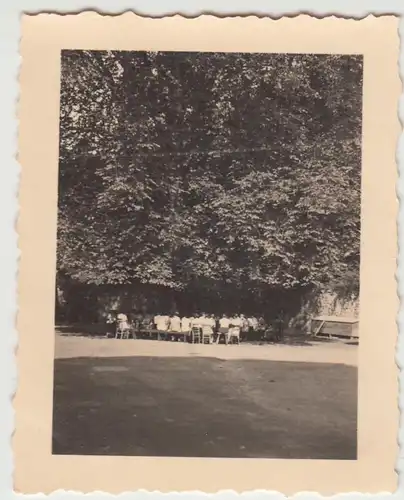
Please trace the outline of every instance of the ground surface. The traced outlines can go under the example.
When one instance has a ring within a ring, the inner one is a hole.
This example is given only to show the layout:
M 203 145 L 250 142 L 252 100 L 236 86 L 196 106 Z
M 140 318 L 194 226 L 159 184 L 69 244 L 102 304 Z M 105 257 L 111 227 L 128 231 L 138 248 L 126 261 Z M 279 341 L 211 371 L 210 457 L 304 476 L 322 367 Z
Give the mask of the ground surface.
M 334 343 L 328 345 L 290 346 L 206 346 L 183 344 L 171 342 L 70 338 L 56 335 L 53 452 L 57 454 L 230 457 L 310 458 L 315 459 L 356 459 L 357 370 L 356 365 L 357 347 Z

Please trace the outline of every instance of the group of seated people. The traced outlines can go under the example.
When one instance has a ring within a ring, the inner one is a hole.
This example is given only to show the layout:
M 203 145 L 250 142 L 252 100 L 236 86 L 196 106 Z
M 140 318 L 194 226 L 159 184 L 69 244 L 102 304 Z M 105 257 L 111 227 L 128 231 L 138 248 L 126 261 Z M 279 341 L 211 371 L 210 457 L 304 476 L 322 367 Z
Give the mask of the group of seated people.
M 237 315 L 230 317 L 223 315 L 219 317 L 212 314 L 197 314 L 194 316 L 188 316 L 180 317 L 177 313 L 171 316 L 165 315 L 156 315 L 153 320 L 158 331 L 176 334 L 179 333 L 186 335 L 190 334 L 196 330 L 200 329 L 202 333 L 209 336 L 212 343 L 215 335 L 218 343 L 222 335 L 227 343 L 233 337 L 240 339 L 241 333 L 248 333 L 250 329 L 258 329 L 258 320 L 254 318 L 247 318 L 243 315 Z
M 111 325 L 115 325 L 116 331 L 124 332 L 131 330 L 137 332 L 156 330 L 158 332 L 173 340 L 179 340 L 188 336 L 192 337 L 196 331 L 205 334 L 212 344 L 215 339 L 218 344 L 222 336 L 227 344 L 233 337 L 239 339 L 254 331 L 265 331 L 265 323 L 263 318 L 247 317 L 241 313 L 230 317 L 225 314 L 218 316 L 212 314 L 202 313 L 196 314 L 192 316 L 181 316 L 176 312 L 173 314 L 160 314 L 153 316 L 145 314 L 143 315 L 138 314 L 128 315 L 123 313 L 115 314 L 110 313 L 107 318 L 107 323 Z

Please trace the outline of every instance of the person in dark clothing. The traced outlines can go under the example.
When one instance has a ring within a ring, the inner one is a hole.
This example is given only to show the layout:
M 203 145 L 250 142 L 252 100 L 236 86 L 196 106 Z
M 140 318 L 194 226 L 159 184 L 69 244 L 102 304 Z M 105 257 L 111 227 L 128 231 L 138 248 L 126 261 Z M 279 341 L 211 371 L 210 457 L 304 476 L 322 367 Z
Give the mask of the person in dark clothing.
M 114 336 L 115 334 L 117 320 L 115 311 L 109 311 L 106 317 L 106 337 Z

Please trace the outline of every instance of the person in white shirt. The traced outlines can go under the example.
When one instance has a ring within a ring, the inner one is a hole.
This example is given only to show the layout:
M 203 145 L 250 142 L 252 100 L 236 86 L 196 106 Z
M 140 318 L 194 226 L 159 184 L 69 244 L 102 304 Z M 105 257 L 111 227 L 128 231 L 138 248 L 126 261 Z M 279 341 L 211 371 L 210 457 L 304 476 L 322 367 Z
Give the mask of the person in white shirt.
M 215 321 L 213 317 L 214 316 L 203 314 L 199 319 L 200 325 L 205 329 L 211 334 L 213 335 L 215 326 Z
M 189 333 L 191 329 L 191 325 L 194 319 L 193 317 L 188 317 L 184 316 L 181 320 L 181 331 L 184 333 Z
M 198 319 L 198 326 L 200 326 L 202 330 L 203 336 L 203 338 L 206 338 L 206 336 L 209 336 L 209 343 L 213 343 L 214 323 L 215 325 L 214 320 L 212 322 L 212 318 L 207 314 L 203 312 L 200 317 Z
M 166 332 L 168 329 L 170 320 L 169 316 L 165 315 L 159 315 L 155 316 L 154 320 L 157 330 L 164 332 Z
M 206 313 L 202 313 L 199 319 L 201 326 L 207 326 L 209 322 L 208 317 Z
M 212 329 L 212 331 L 215 331 L 216 327 L 216 320 L 214 315 L 209 315 L 207 319 L 208 324 Z
M 204 323 L 204 319 L 203 315 L 199 315 L 197 313 L 193 319 L 192 318 L 191 326 L 194 327 L 202 327 L 203 321 Z
M 251 317 L 247 319 L 249 326 L 250 330 L 251 328 L 254 332 L 255 331 L 258 329 L 258 322 L 257 318 L 253 317 Z
M 225 338 L 227 344 L 227 338 L 229 331 L 230 323 L 230 319 L 225 315 L 223 315 L 219 320 L 219 330 L 218 335 L 216 341 L 217 344 L 219 344 L 220 338 L 223 335 Z
M 242 320 L 240 316 L 237 315 L 231 318 L 230 319 L 230 327 L 240 327 L 241 329 L 242 324 Z
M 170 327 L 169 325 L 170 332 L 179 333 L 181 332 L 181 320 L 177 312 L 170 319 Z
M 221 333 L 226 333 L 230 325 L 230 319 L 225 315 L 223 315 L 221 319 L 220 317 L 219 323 L 219 327 L 221 331 Z
M 227 341 L 231 340 L 233 338 L 231 337 L 237 338 L 239 343 L 242 324 L 242 318 L 238 315 L 237 315 L 230 319 L 230 325 L 229 332 L 227 337 Z
M 127 315 L 123 313 L 119 313 L 117 316 L 117 320 L 119 325 L 123 329 L 127 328 L 129 326 L 128 324 L 128 320 Z
M 127 315 L 123 313 L 119 313 L 117 316 L 117 329 L 120 334 L 122 334 L 127 332 L 131 329 L 130 328 Z
M 154 328 L 158 329 L 157 328 L 158 323 L 159 325 L 161 315 L 155 315 L 153 318 L 153 322 Z

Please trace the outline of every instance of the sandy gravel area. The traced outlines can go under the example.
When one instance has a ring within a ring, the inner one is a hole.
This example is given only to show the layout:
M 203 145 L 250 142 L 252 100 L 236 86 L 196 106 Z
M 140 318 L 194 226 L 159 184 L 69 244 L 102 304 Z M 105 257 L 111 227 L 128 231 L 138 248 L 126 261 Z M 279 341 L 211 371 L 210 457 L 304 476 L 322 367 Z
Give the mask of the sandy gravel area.
M 64 336 L 57 333 L 55 337 L 55 358 L 95 357 L 129 357 L 133 356 L 160 357 L 208 357 L 226 360 L 231 359 L 249 359 L 281 361 L 342 364 L 353 366 L 357 366 L 358 346 L 338 341 L 326 343 L 322 342 L 311 342 L 304 345 L 254 345 L 250 344 L 232 345 L 211 345 L 191 344 L 180 342 L 145 340 L 125 340 L 90 338 L 75 336 Z

